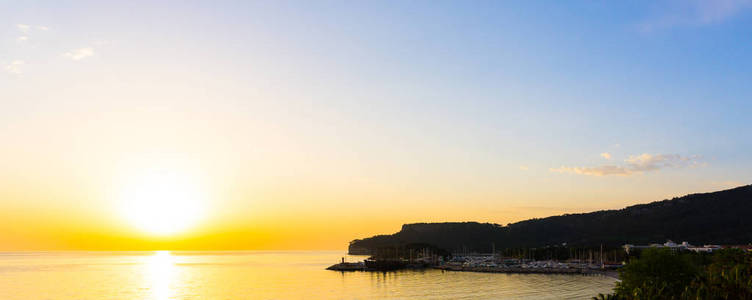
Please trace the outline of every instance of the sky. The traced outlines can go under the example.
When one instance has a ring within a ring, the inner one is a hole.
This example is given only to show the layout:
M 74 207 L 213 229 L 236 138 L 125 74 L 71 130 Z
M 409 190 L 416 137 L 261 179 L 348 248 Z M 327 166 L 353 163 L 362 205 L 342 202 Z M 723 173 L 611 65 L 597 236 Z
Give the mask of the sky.
M 398 231 L 405 222 L 477 221 L 505 224 L 535 217 L 617 208 L 700 192 L 708 192 L 752 183 L 752 100 L 752 0 L 696 1 L 130 1 L 124 4 L 95 1 L 3 1 L 0 10 L 0 250 L 267 249 L 345 249 L 349 240 Z

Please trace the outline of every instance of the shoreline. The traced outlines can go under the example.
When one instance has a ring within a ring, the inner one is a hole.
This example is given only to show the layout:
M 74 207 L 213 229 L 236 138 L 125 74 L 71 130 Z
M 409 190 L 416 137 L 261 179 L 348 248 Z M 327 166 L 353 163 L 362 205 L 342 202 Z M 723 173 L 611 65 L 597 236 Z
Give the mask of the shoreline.
M 392 270 L 378 270 L 369 268 L 361 263 L 349 263 L 339 263 L 326 268 L 326 270 L 345 272 L 363 271 L 364 272 L 385 272 L 403 270 L 433 269 L 445 271 L 462 272 L 491 273 L 520 274 L 554 274 L 577 275 L 599 275 L 608 277 L 619 280 L 618 272 L 614 270 L 586 269 L 576 268 L 530 268 L 508 267 L 504 268 L 494 267 L 483 267 L 443 266 L 408 267 Z
M 493 273 L 520 274 L 556 274 L 579 275 L 600 275 L 613 278 L 619 280 L 618 272 L 613 270 L 600 270 L 588 269 L 566 268 L 509 268 L 487 267 L 473 267 L 451 266 L 436 266 L 431 268 L 447 271 L 464 272 Z

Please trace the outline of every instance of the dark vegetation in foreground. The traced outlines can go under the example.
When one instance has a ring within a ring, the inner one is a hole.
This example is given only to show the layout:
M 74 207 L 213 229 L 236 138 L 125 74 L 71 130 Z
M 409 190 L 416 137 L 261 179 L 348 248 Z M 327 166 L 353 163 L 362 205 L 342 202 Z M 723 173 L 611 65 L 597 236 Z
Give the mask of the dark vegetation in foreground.
M 609 210 L 578 214 L 570 214 L 523 221 L 502 226 L 497 224 L 470 222 L 405 224 L 400 232 L 389 235 L 381 235 L 352 241 L 349 248 L 350 254 L 371 254 L 380 248 L 416 243 L 425 243 L 454 252 L 474 252 L 489 253 L 496 249 L 524 249 L 552 247 L 598 247 L 602 245 L 608 249 L 615 249 L 624 244 L 643 244 L 667 240 L 686 241 L 696 244 L 746 244 L 752 241 L 752 199 L 752 184 L 732 189 L 709 193 L 693 194 L 677 198 L 627 207 L 619 210 Z M 566 253 L 571 250 L 559 250 Z
M 621 282 L 617 282 L 616 287 L 613 294 L 607 295 L 600 294 L 592 299 L 728 299 L 752 299 L 752 252 L 736 249 L 725 249 L 709 254 L 700 254 L 689 252 L 676 252 L 663 248 L 653 248 L 642 251 L 638 258 L 632 258 L 627 265 L 619 270 Z

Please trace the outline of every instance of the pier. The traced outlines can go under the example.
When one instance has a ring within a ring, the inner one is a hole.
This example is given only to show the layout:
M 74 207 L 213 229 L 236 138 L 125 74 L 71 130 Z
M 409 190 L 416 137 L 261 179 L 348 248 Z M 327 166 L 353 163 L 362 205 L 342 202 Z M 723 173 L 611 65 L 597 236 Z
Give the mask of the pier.
M 327 270 L 342 271 L 367 271 L 368 269 L 363 262 L 342 262 L 331 266 L 327 268 Z

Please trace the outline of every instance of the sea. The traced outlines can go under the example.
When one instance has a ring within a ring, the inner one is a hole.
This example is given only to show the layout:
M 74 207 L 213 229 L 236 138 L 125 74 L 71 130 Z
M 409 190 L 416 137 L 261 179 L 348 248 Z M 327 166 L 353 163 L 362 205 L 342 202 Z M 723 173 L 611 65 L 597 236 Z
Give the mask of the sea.
M 600 293 L 609 293 L 614 287 L 616 279 L 599 275 L 507 274 L 443 271 L 434 269 L 385 272 L 343 272 L 324 270 L 328 266 L 340 262 L 343 256 L 347 261 L 359 261 L 366 257 L 345 255 L 343 251 L 249 251 L 227 252 L 152 251 L 148 252 L 10 252 L 0 253 L 0 299 L 219 299 L 590 299 Z

